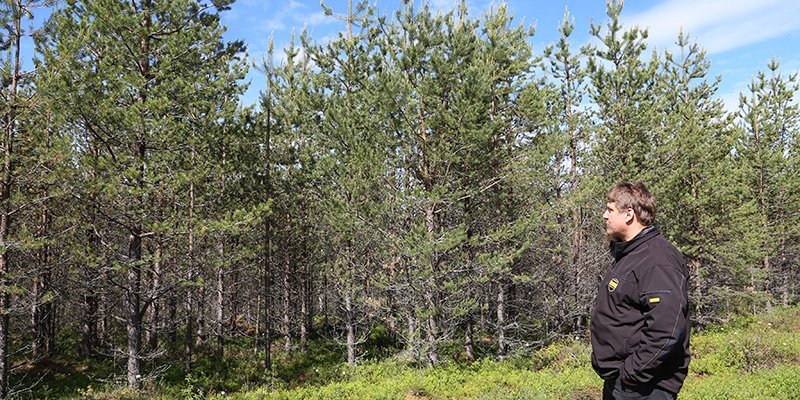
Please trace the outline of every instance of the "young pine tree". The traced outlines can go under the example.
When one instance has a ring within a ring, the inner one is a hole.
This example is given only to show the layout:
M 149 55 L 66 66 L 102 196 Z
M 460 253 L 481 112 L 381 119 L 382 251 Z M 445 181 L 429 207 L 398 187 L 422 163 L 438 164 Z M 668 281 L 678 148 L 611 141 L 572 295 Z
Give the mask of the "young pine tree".
M 156 219 L 160 205 L 155 199 L 162 193 L 185 197 L 180 180 L 172 185 L 176 172 L 169 167 L 197 160 L 197 152 L 185 146 L 197 146 L 206 123 L 223 117 L 224 110 L 216 106 L 236 96 L 240 89 L 235 82 L 244 73 L 235 56 L 242 48 L 241 43 L 226 44 L 222 39 L 223 28 L 219 24 L 219 13 L 229 5 L 229 1 L 210 2 L 187 0 L 172 1 L 146 0 L 131 3 L 113 0 L 71 2 L 53 15 L 53 36 L 45 51 L 44 64 L 50 76 L 47 98 L 50 104 L 64 116 L 65 125 L 83 150 L 76 161 L 84 168 L 95 171 L 92 181 L 87 182 L 86 190 L 97 203 L 97 217 L 110 227 L 109 240 L 119 249 L 113 256 L 109 277 L 115 282 L 122 282 L 126 331 L 127 383 L 136 388 L 142 380 L 141 364 L 143 323 L 147 310 L 166 288 L 157 293 L 151 291 L 142 279 L 154 266 L 155 258 L 148 243 L 164 221 Z M 191 204 L 191 191 L 186 202 Z

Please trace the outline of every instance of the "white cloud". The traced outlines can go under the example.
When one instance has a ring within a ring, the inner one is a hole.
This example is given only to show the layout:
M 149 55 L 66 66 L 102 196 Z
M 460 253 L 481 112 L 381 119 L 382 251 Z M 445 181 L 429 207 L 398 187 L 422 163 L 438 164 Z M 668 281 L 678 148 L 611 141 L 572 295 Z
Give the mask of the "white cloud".
M 285 7 L 289 9 L 290 10 L 300 9 L 304 7 L 305 7 L 300 1 L 296 0 L 289 0 Z
M 475 18 L 479 17 L 490 10 L 492 8 L 497 9 L 498 6 L 507 2 L 500 0 L 467 0 L 467 12 L 470 17 Z M 433 13 L 441 12 L 443 14 L 452 11 L 456 12 L 461 4 L 461 0 L 429 0 L 428 4 Z
M 698 38 L 698 42 L 704 47 L 708 48 L 711 53 L 720 52 L 780 36 L 798 28 L 798 17 L 787 13 L 777 15 L 765 14 L 743 19 L 731 24 L 717 26 L 701 33 Z
M 444 12 L 448 12 L 458 6 L 459 2 L 456 0 L 430 0 L 429 4 L 432 10 L 436 10 Z
M 261 27 L 263 31 L 271 32 L 283 30 L 287 28 L 286 23 L 281 19 L 276 18 L 272 19 L 266 20 L 261 23 Z
M 649 42 L 661 48 L 671 47 L 681 29 L 692 36 L 699 44 L 711 53 L 721 52 L 787 34 L 800 28 L 800 2 L 793 0 L 708 0 L 701 1 L 688 0 L 669 0 L 640 13 L 623 16 L 623 21 L 626 26 L 636 25 L 649 28 Z
M 316 43 L 319 44 L 325 45 L 339 39 L 338 33 L 333 33 L 331 34 L 325 35 L 315 40 Z
M 725 91 L 719 93 L 717 97 L 723 100 L 725 104 L 725 109 L 731 112 L 738 112 L 739 104 L 739 97 L 740 93 L 750 96 L 749 86 L 757 73 L 761 71 L 769 75 L 770 73 L 766 68 L 766 62 L 754 69 L 749 67 L 731 68 L 723 71 L 723 81 L 726 78 L 732 78 L 732 83 L 728 84 Z M 780 62 L 780 66 L 777 72 L 785 79 L 794 74 L 800 75 L 800 57 L 794 56 L 794 58 L 777 58 Z M 800 105 L 800 92 L 796 92 L 794 101 Z
M 258 25 L 262 31 L 271 32 L 285 30 L 289 28 L 286 22 L 297 21 L 303 21 L 307 13 L 307 6 L 297 0 L 291 0 L 282 3 L 278 8 L 274 2 L 268 1 L 263 3 L 249 4 L 255 13 L 262 15 L 270 15 L 271 18 L 261 21 Z
M 331 23 L 335 22 L 335 19 L 331 16 L 326 15 L 323 11 L 321 11 L 308 15 L 304 15 L 300 16 L 300 21 L 301 21 L 310 26 L 314 26 Z
M 737 112 L 739 108 L 739 99 L 740 91 L 739 90 L 723 93 L 717 96 L 717 97 L 723 101 L 724 106 L 725 110 L 731 113 Z

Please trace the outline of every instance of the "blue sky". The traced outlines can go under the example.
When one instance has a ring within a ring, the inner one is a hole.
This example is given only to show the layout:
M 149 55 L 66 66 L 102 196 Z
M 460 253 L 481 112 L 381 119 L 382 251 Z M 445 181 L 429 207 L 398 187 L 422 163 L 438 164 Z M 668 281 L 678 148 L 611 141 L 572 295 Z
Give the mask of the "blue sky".
M 648 42 L 659 49 L 671 48 L 681 28 L 706 50 L 712 63 L 710 75 L 722 77 L 718 96 L 725 100 L 729 110 L 738 106 L 738 93 L 745 90 L 751 79 L 759 70 L 766 70 L 766 65 L 773 56 L 781 62 L 780 73 L 787 75 L 800 71 L 800 1 L 794 0 L 627 0 L 621 18 L 625 26 L 648 27 L 650 35 Z M 344 28 L 341 22 L 323 14 L 318 0 L 238 0 L 223 15 L 223 23 L 228 26 L 227 39 L 245 39 L 251 61 L 259 62 L 266 51 L 270 35 L 274 36 L 276 51 L 286 46 L 293 31 L 299 34 L 305 25 L 315 42 L 328 41 Z M 604 0 L 547 1 L 541 0 L 510 0 L 505 2 L 517 20 L 536 27 L 536 33 L 530 40 L 537 55 L 548 44 L 557 40 L 559 25 L 567 8 L 575 19 L 574 45 L 585 44 L 589 39 L 590 20 L 600 24 L 606 20 Z M 257 102 L 259 92 L 265 88 L 263 76 L 252 67 L 249 74 L 250 86 L 242 101 L 248 105 Z M 478 16 L 499 2 L 486 0 L 468 0 L 471 15 Z M 381 13 L 390 13 L 400 4 L 400 0 L 375 0 Z M 325 4 L 339 14 L 347 10 L 347 0 L 326 0 Z M 458 0 L 430 0 L 431 7 L 448 11 Z

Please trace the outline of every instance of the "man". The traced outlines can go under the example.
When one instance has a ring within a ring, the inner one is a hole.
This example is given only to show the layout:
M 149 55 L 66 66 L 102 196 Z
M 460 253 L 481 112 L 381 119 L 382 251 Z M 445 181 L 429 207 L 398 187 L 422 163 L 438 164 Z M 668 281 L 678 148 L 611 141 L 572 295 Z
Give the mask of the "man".
M 591 320 L 592 364 L 595 370 L 604 380 L 603 399 L 675 399 L 687 374 L 690 356 L 689 351 L 688 293 L 687 288 L 688 272 L 680 252 L 664 237 L 653 223 L 656 209 L 655 199 L 642 183 L 620 183 L 609 192 L 606 211 L 603 215 L 614 261 L 601 282 Z

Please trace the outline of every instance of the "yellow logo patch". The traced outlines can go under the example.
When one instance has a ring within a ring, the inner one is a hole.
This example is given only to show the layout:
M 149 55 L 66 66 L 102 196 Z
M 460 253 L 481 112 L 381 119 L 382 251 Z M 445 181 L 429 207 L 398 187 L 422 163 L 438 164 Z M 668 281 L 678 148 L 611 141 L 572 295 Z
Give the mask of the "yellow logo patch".
M 649 301 L 651 303 L 659 303 L 661 301 L 660 297 L 652 297 L 654 298 L 650 298 Z
M 619 284 L 619 280 L 616 278 L 614 278 L 610 280 L 607 287 L 609 292 L 613 292 L 618 286 Z

